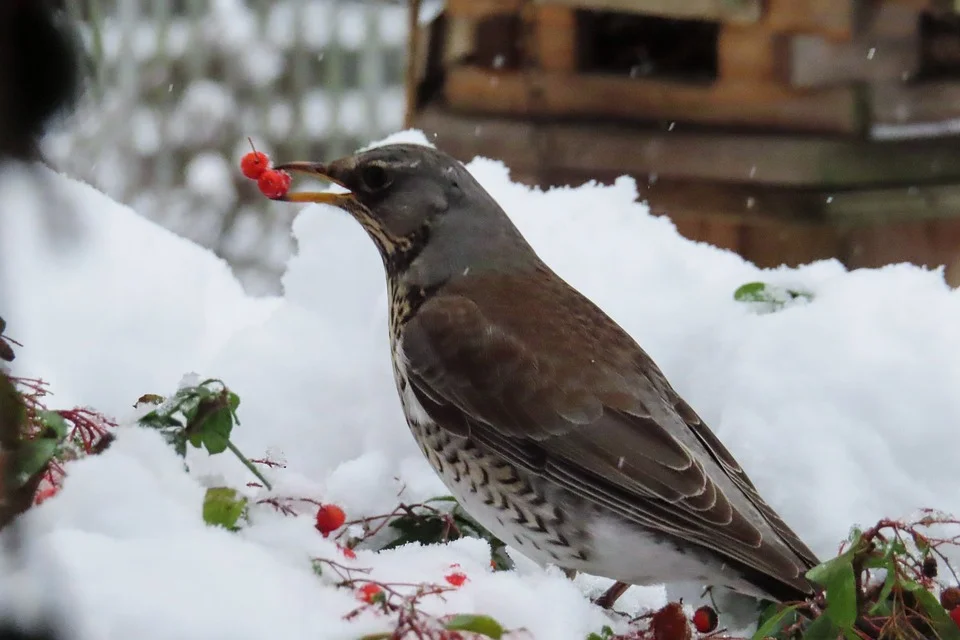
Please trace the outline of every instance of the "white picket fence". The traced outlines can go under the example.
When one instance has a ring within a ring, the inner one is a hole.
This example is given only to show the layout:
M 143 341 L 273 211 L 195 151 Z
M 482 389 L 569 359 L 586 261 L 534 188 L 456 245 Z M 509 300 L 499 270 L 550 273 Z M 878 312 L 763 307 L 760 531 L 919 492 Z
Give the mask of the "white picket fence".
M 251 293 L 277 292 L 281 270 L 293 247 L 290 236 L 291 208 L 265 201 L 236 169 L 238 158 L 249 149 L 248 136 L 271 157 L 325 159 L 345 153 L 402 127 L 404 102 L 403 77 L 406 55 L 407 19 L 405 3 L 372 0 L 83 0 L 77 11 L 85 26 L 85 42 L 96 71 L 81 110 L 46 139 L 45 151 L 57 168 L 91 183 L 155 221 L 210 248 L 230 262 Z

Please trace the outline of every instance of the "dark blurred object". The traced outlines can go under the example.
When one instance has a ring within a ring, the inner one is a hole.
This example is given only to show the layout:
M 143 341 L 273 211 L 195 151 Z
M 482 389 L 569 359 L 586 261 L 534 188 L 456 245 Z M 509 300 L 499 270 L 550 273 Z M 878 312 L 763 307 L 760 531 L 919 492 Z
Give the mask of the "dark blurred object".
M 39 159 L 38 142 L 50 121 L 59 114 L 68 112 L 75 106 L 82 84 L 79 66 L 81 47 L 77 30 L 70 22 L 66 4 L 73 0 L 0 0 L 0 156 L 21 159 Z
M 39 142 L 47 127 L 56 116 L 67 113 L 75 107 L 82 87 L 79 65 L 81 48 L 77 31 L 70 23 L 66 3 L 72 0 L 0 0 L 0 161 L 40 159 Z M 0 462 L 6 462 L 0 470 L 0 487 L 11 487 L 20 437 L 20 422 L 15 404 L 9 379 L 4 376 L 0 401 L 0 438 L 5 454 L 0 455 Z M 0 621 L 0 640 L 56 640 L 63 635 L 55 632 L 49 618 L 33 629 L 25 629 L 8 620 Z M 18 502 L 18 508 L 6 511 L 21 511 L 31 504 L 35 486 L 0 497 L 0 505 L 10 507 Z M 16 527 L 11 527 L 13 535 L 7 537 L 9 551 L 16 552 L 19 548 Z
M 0 640 L 59 640 L 59 635 L 54 631 L 42 629 L 32 630 L 27 630 L 11 625 L 5 625 L 0 622 Z

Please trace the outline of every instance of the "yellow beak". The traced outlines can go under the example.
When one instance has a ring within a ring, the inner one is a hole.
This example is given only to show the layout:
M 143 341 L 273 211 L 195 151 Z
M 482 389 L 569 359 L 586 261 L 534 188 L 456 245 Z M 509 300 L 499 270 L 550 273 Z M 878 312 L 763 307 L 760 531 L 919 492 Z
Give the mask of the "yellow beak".
M 292 192 L 275 199 L 280 201 L 329 204 L 335 206 L 340 206 L 354 199 L 352 193 L 310 192 Z M 324 179 L 340 186 L 344 186 L 341 182 L 329 175 L 325 165 L 321 163 L 298 161 L 275 166 L 275 170 L 283 170 L 293 173 L 301 173 Z

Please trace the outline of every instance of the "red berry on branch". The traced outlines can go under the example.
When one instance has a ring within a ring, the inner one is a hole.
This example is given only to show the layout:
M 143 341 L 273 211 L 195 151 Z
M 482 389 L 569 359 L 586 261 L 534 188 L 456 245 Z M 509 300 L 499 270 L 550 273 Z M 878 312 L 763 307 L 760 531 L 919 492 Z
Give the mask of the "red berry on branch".
M 940 599 L 941 604 L 947 611 L 951 611 L 960 606 L 960 588 L 954 587 L 948 587 L 941 592 Z
M 243 156 L 240 163 L 241 171 L 245 177 L 254 180 L 259 179 L 263 173 L 269 169 L 270 161 L 267 155 L 262 152 L 255 151 L 247 153 Z
M 960 628 L 960 606 L 951 610 L 949 614 L 954 623 Z
M 367 583 L 358 589 L 357 594 L 358 598 L 367 603 L 372 603 L 383 598 L 382 593 L 382 589 L 379 585 L 372 583 Z
M 708 606 L 702 606 L 696 610 L 693 616 L 693 623 L 698 632 L 703 633 L 709 633 L 715 630 L 719 624 L 718 616 L 715 610 Z
M 342 546 L 338 544 L 338 548 L 344 556 L 349 559 L 356 559 L 356 553 L 350 547 Z
M 651 629 L 654 640 L 690 640 L 692 635 L 689 624 L 684 614 L 682 607 L 677 603 L 669 603 L 652 615 L 651 622 Z
M 292 181 L 291 175 L 284 171 L 279 171 L 272 169 L 268 169 L 261 174 L 258 179 L 258 187 L 263 194 L 269 198 L 278 198 L 284 196 L 288 191 Z
M 460 572 L 454 572 L 445 576 L 445 580 L 450 584 L 455 587 L 460 587 L 466 582 L 468 578 L 464 573 Z
M 342 526 L 345 521 L 345 513 L 339 506 L 331 504 L 320 506 L 316 515 L 315 528 L 325 537 Z

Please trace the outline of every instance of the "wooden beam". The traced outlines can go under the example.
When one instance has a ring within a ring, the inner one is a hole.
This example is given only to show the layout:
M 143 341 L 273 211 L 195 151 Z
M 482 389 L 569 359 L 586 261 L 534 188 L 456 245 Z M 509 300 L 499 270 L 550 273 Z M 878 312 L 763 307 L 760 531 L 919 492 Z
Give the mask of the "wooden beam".
M 525 0 L 446 0 L 445 13 L 449 16 L 476 20 L 496 15 L 511 14 L 519 14 Z
M 857 87 L 839 87 L 813 92 L 797 92 L 773 83 L 725 81 L 709 84 L 697 84 L 599 74 L 572 75 L 534 71 L 501 73 L 466 66 L 448 69 L 444 90 L 446 99 L 451 106 L 467 111 L 525 116 L 576 117 L 599 117 L 634 120 L 661 120 L 770 129 L 861 135 L 866 125 Z
M 818 35 L 801 34 L 787 37 L 784 46 L 781 80 L 794 87 L 801 88 L 817 88 L 860 81 L 870 82 L 883 81 L 901 82 L 917 75 L 920 69 L 921 59 L 919 32 L 912 37 L 880 40 L 858 39 L 848 42 L 835 42 Z
M 717 46 L 718 68 L 718 76 L 724 80 L 750 80 L 762 82 L 770 82 L 777 79 L 778 55 L 777 45 L 777 35 L 764 27 L 747 26 L 736 24 L 723 24 L 720 28 Z
M 677 181 L 822 190 L 829 194 L 853 188 L 898 188 L 933 183 L 960 182 L 960 146 L 951 140 L 874 143 L 869 141 L 786 135 L 753 135 L 738 133 L 694 133 L 606 123 L 542 122 L 460 114 L 433 105 L 418 113 L 415 125 L 437 135 L 437 144 L 460 158 L 471 158 L 478 155 L 503 159 L 511 168 L 541 175 L 559 174 L 574 182 L 627 174 L 636 177 L 642 185 L 652 181 L 651 190 L 670 181 Z M 541 153 L 534 141 L 543 141 L 550 154 Z
M 885 0 L 889 3 L 899 5 L 921 11 L 936 14 L 943 14 L 956 13 L 960 12 L 960 3 L 956 0 Z
M 764 16 L 764 24 L 774 31 L 793 33 L 817 33 L 829 38 L 844 41 L 853 38 L 862 8 L 862 0 L 768 0 L 766 12 Z
M 729 22 L 753 23 L 759 20 L 762 14 L 761 0 L 533 0 L 540 4 L 559 4 L 586 10 L 645 14 L 682 19 Z
M 909 84 L 899 82 L 877 83 L 870 87 L 870 106 L 875 136 L 882 137 L 900 136 L 907 137 L 923 138 L 950 133 L 955 135 L 960 128 L 954 122 L 953 131 L 937 124 L 960 119 L 960 83 L 946 81 Z
M 544 4 L 536 6 L 534 31 L 536 40 L 537 61 L 540 69 L 547 71 L 572 72 L 577 68 L 578 50 L 576 17 L 574 8 L 558 5 Z

